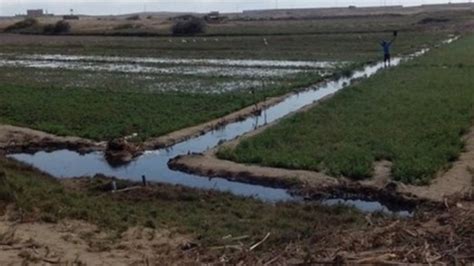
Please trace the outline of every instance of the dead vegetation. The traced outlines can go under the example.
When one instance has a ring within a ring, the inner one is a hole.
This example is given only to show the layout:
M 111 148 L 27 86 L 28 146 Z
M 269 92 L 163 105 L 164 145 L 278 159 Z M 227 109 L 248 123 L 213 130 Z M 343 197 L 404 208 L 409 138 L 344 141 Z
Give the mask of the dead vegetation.
M 472 202 L 462 202 L 443 211 L 424 214 L 412 220 L 384 220 L 374 221 L 370 215 L 366 217 L 369 228 L 364 230 L 352 230 L 330 231 L 323 228 L 316 228 L 308 242 L 289 243 L 283 248 L 261 253 L 254 253 L 247 249 L 242 249 L 241 245 L 227 245 L 219 248 L 230 250 L 239 250 L 237 254 L 230 256 L 223 251 L 215 260 L 223 261 L 233 264 L 273 265 L 302 264 L 328 264 L 341 265 L 345 264 L 400 265 L 410 263 L 438 264 L 464 265 L 474 262 L 474 213 L 472 207 Z

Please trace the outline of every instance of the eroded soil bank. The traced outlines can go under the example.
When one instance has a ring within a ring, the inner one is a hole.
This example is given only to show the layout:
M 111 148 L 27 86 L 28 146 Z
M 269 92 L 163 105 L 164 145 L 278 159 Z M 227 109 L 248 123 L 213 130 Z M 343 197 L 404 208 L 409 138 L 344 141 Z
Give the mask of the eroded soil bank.
M 47 151 L 61 149 L 66 149 L 75 150 L 82 153 L 101 150 L 105 147 L 105 143 L 100 143 L 89 140 L 76 137 L 63 137 L 31 129 L 7 125 L 0 125 L 0 153 L 36 152 L 37 151 Z

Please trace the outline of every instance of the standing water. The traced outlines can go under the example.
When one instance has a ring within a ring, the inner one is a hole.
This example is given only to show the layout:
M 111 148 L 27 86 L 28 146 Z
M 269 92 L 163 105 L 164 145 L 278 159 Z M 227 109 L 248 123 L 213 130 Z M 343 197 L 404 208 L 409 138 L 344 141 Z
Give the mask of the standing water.
M 243 196 L 251 196 L 268 201 L 285 201 L 295 199 L 284 189 L 273 188 L 230 181 L 224 178 L 209 178 L 168 169 L 168 161 L 177 156 L 192 153 L 201 153 L 216 146 L 222 141 L 230 140 L 284 117 L 289 114 L 315 102 L 348 86 L 357 79 L 370 77 L 385 67 L 383 63 L 378 63 L 355 72 L 350 76 L 311 87 L 301 92 L 293 94 L 280 103 L 264 110 L 261 115 L 250 117 L 242 121 L 229 124 L 219 129 L 177 144 L 169 148 L 149 151 L 128 165 L 120 167 L 112 167 L 105 160 L 102 152 L 95 152 L 82 155 L 76 152 L 65 150 L 50 152 L 38 152 L 34 154 L 13 154 L 8 156 L 19 161 L 27 163 L 58 178 L 68 178 L 101 174 L 136 181 L 140 181 L 143 174 L 150 181 L 172 184 L 176 184 L 203 189 L 212 189 L 229 192 Z M 356 207 L 362 210 L 373 211 L 374 208 L 367 205 L 372 203 L 365 204 L 357 202 Z M 395 58 L 392 62 L 392 67 L 402 63 L 402 58 Z M 407 59 L 424 54 L 428 50 L 423 50 L 407 58 Z M 329 206 L 339 201 L 328 201 Z M 377 206 L 384 210 L 385 206 Z

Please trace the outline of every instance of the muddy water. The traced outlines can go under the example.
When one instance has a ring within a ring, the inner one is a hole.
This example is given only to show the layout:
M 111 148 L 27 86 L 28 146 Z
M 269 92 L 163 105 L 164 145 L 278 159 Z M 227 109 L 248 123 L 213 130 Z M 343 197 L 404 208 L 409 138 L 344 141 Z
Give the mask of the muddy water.
M 14 154 L 9 157 L 32 165 L 43 171 L 60 178 L 68 178 L 82 176 L 90 176 L 96 174 L 102 174 L 132 180 L 139 181 L 144 174 L 149 181 L 183 185 L 191 187 L 205 189 L 215 189 L 221 191 L 227 191 L 237 195 L 252 196 L 269 201 L 282 201 L 296 199 L 283 189 L 273 188 L 230 181 L 224 178 L 207 178 L 172 170 L 168 168 L 167 164 L 169 160 L 177 156 L 194 152 L 199 153 L 216 146 L 220 141 L 233 139 L 264 125 L 270 123 L 340 90 L 346 87 L 355 80 L 371 76 L 384 68 L 383 62 L 366 67 L 362 70 L 354 72 L 351 77 L 343 78 L 310 88 L 287 98 L 282 102 L 264 111 L 261 115 L 248 118 L 243 121 L 229 124 L 217 130 L 175 145 L 167 149 L 149 151 L 132 163 L 126 166 L 115 168 L 107 164 L 102 153 L 92 153 L 81 155 L 75 152 L 64 150 L 52 152 L 39 152 L 35 154 Z M 338 203 L 353 205 L 360 210 L 369 212 L 378 211 L 389 212 L 389 208 L 378 202 L 360 201 L 340 199 L 322 201 L 323 204 L 331 205 Z M 392 66 L 397 65 L 403 60 L 396 57 L 392 62 Z M 423 54 L 426 50 L 416 53 L 416 56 Z

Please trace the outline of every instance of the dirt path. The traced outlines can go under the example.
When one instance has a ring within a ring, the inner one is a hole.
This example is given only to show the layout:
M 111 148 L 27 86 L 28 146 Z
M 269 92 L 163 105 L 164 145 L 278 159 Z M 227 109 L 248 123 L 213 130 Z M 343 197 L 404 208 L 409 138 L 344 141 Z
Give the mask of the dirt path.
M 7 125 L 0 125 L 0 152 L 25 152 L 56 149 L 67 148 L 84 152 L 103 149 L 106 145 L 103 143 L 97 143 L 93 141 L 79 138 L 77 137 L 62 137 L 31 129 Z
M 191 173 L 195 173 L 203 176 L 214 177 L 225 177 L 226 179 L 249 183 L 253 183 L 275 187 L 310 186 L 318 187 L 339 185 L 346 179 L 336 179 L 322 173 L 300 170 L 291 170 L 268 167 L 264 167 L 255 165 L 246 165 L 218 159 L 212 152 L 202 154 L 197 154 L 186 156 L 180 156 L 170 161 L 171 168 Z
M 38 222 L 17 224 L 9 221 L 4 216 L 0 221 L 0 265 L 32 265 L 47 265 L 52 264 L 73 265 L 147 265 L 151 262 L 161 261 L 173 264 L 177 260 L 186 261 L 182 256 L 180 246 L 189 241 L 186 237 L 164 230 L 156 230 L 144 228 L 130 228 L 116 239 L 99 230 L 96 226 L 81 221 L 67 220 L 56 223 L 42 223 Z

